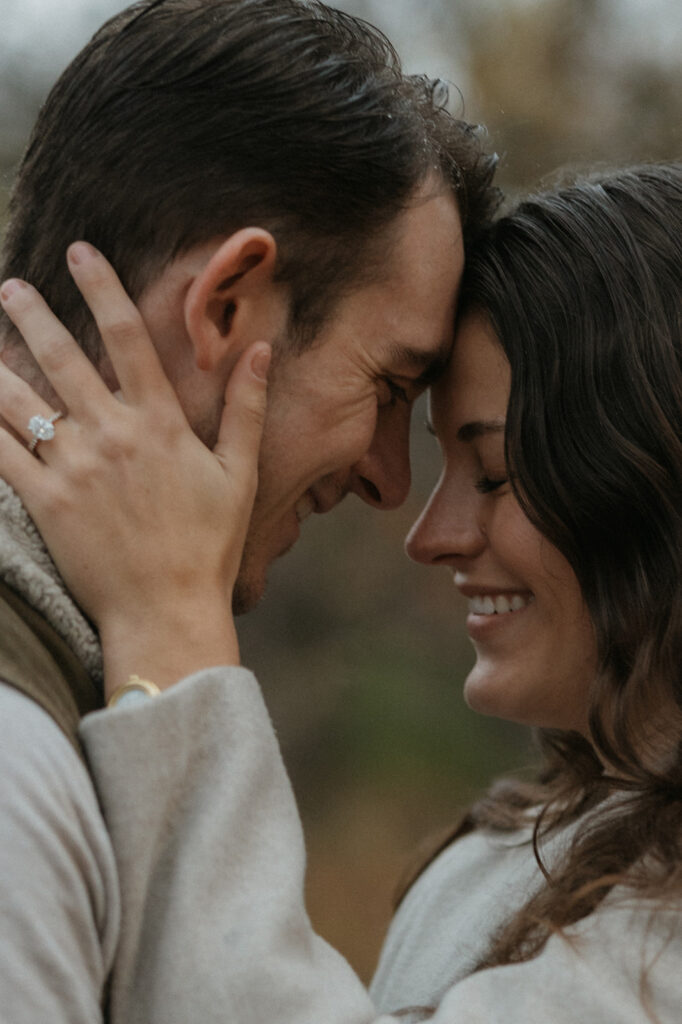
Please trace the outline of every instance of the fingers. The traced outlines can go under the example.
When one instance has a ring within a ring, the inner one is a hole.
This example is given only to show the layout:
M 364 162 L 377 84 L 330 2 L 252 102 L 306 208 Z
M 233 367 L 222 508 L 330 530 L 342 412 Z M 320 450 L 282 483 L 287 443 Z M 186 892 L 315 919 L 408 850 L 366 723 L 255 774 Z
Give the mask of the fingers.
M 5 429 L 0 429 L 0 476 L 20 495 L 30 514 L 33 514 L 34 502 L 37 496 L 41 494 L 45 465 L 37 459 Z
M 96 408 L 108 395 L 107 388 L 97 372 L 66 329 L 51 311 L 39 293 L 30 285 L 22 281 L 11 280 L 4 283 L 0 289 L 0 300 L 5 311 L 20 332 L 44 373 L 66 405 L 74 412 L 81 411 L 84 401 Z
M 15 430 L 17 434 L 27 442 L 31 440 L 33 435 L 28 425 L 31 418 L 35 416 L 40 416 L 47 419 L 53 415 L 55 410 L 41 397 L 33 390 L 29 384 L 13 372 L 0 359 L 0 414 L 7 423 Z
M 67 258 L 71 274 L 93 315 L 120 386 L 124 401 L 134 404 L 153 393 L 156 401 L 166 399 L 173 408 L 177 407 L 172 390 L 139 312 L 126 293 L 112 267 L 100 253 L 87 243 L 78 241 L 68 249 Z M 18 329 L 43 372 L 70 412 L 85 421 L 97 420 L 103 404 L 109 400 L 109 392 L 100 375 L 83 353 L 74 339 L 49 308 L 39 293 L 26 282 L 15 279 L 4 283 L 0 289 L 0 301 L 7 314 Z
M 151 392 L 171 397 L 173 393 L 139 311 L 127 294 L 111 265 L 104 256 L 86 242 L 78 242 L 70 246 L 67 255 L 70 272 L 93 315 L 126 401 L 136 403 Z
M 29 419 L 36 415 L 49 419 L 53 414 L 53 409 L 33 391 L 29 385 L 11 371 L 0 360 L 0 414 L 3 418 L 26 443 L 32 436 L 28 426 Z M 41 471 L 44 467 L 28 450 L 25 445 L 14 437 L 9 429 L 0 426 L 0 476 L 8 482 L 13 489 L 29 498 L 35 491 Z
M 249 347 L 236 365 L 230 377 L 226 391 L 226 399 L 220 426 L 219 436 L 214 453 L 228 472 L 238 489 L 250 500 L 256 495 L 258 456 L 264 425 L 267 401 L 267 377 L 271 356 L 271 347 L 261 342 Z

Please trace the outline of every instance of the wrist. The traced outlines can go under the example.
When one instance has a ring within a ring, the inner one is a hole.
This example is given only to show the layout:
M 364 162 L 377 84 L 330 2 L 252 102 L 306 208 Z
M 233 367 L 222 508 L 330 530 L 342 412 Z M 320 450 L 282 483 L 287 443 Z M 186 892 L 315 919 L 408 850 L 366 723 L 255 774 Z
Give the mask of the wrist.
M 197 671 L 216 665 L 240 665 L 237 635 L 231 612 L 213 605 L 209 608 L 182 612 L 176 607 L 162 611 L 158 609 L 133 621 L 128 616 L 122 615 L 103 624 L 100 633 L 102 645 L 105 689 L 107 701 L 115 690 L 127 683 L 133 674 L 151 681 L 162 691 Z

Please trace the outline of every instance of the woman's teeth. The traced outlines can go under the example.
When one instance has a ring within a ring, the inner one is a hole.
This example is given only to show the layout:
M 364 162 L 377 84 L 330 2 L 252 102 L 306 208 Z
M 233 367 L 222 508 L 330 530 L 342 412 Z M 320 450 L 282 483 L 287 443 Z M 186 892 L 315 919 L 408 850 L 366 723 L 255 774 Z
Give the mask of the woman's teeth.
M 510 596 L 503 595 L 491 596 L 475 596 L 469 599 L 469 611 L 474 614 L 483 615 L 504 614 L 520 610 L 528 606 L 534 599 L 532 595 L 524 596 L 520 594 L 514 594 Z

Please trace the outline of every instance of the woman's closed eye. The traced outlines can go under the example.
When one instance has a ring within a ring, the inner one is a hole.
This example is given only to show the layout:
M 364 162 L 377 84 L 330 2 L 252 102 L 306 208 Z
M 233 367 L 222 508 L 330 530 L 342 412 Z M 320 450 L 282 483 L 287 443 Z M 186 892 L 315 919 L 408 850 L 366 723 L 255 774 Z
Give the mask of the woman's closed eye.
M 482 494 L 487 494 L 492 493 L 508 482 L 508 477 L 494 478 L 484 475 L 476 481 L 475 487 L 477 491 Z

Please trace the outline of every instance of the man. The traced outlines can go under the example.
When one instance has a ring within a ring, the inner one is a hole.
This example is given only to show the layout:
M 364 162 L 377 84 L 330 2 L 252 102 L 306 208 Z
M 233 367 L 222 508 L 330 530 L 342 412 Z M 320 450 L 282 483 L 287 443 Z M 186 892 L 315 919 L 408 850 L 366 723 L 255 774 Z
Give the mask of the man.
M 463 258 L 462 242 L 491 207 L 490 162 L 483 158 L 472 130 L 440 109 L 432 82 L 404 78 L 386 41 L 375 31 L 316 2 L 167 0 L 137 4 L 106 24 L 61 78 L 40 115 L 13 194 L 2 277 L 21 276 L 35 285 L 96 361 L 101 355 L 91 323 L 66 270 L 63 254 L 73 238 L 86 238 L 108 256 L 143 313 L 193 427 L 209 446 L 215 440 L 219 407 L 235 354 L 253 337 L 274 340 L 277 354 L 259 493 L 237 601 L 245 611 L 262 595 L 266 565 L 296 539 L 299 521 L 311 511 L 328 511 L 349 489 L 380 509 L 400 504 L 408 487 L 407 421 L 411 400 L 442 364 L 448 352 L 454 299 Z M 346 420 L 341 391 L 363 400 L 363 411 Z
M 411 402 L 446 362 L 465 242 L 494 206 L 491 162 L 482 156 L 471 128 L 448 117 L 428 80 L 404 78 L 388 42 L 374 30 L 313 0 L 142 0 L 105 25 L 59 80 L 38 119 L 12 198 L 1 276 L 32 281 L 81 343 L 111 389 L 118 384 L 64 263 L 65 248 L 75 238 L 86 238 L 110 258 L 143 317 L 194 432 L 210 447 L 215 443 L 226 384 L 241 353 L 255 340 L 268 340 L 274 351 L 259 484 L 235 597 L 237 611 L 247 611 L 262 597 L 268 564 L 295 543 L 306 515 L 329 511 L 350 491 L 379 509 L 399 506 L 409 487 L 408 431 Z M 101 667 L 97 637 L 64 588 L 33 526 L 10 490 L 4 489 L 1 547 L 5 644 L 0 677 L 36 698 L 51 717 L 3 686 L 4 814 L 12 840 L 3 846 L 3 877 L 12 880 L 6 895 L 5 982 L 12 990 L 14 1020 L 96 1020 L 121 932 L 116 868 L 89 779 L 52 724 L 53 717 L 72 735 L 73 715 L 98 706 Z M 3 320 L 3 359 L 53 402 L 58 402 L 7 320 Z M 121 991 L 130 980 L 119 970 L 116 983 Z

